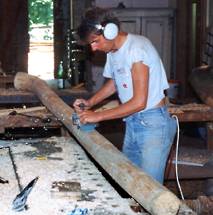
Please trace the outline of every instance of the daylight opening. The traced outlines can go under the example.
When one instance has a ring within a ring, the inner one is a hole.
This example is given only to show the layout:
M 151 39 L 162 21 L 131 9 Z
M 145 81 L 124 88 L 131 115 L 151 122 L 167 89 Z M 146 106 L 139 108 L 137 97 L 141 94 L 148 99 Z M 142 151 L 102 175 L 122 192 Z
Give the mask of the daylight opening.
M 29 33 L 30 39 L 28 59 L 28 73 L 36 76 L 42 79 L 46 80 L 54 78 L 54 60 L 53 37 L 53 0 L 28 0 L 29 14 Z

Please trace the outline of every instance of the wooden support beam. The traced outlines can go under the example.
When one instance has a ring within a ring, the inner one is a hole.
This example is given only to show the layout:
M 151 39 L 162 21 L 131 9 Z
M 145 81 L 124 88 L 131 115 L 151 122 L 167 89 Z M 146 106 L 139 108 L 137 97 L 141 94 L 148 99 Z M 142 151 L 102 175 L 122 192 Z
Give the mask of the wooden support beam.
M 108 173 L 113 179 L 137 201 L 150 213 L 156 215 L 173 215 L 178 214 L 178 211 L 181 205 L 181 201 L 171 192 L 167 189 L 131 163 L 119 150 L 97 131 L 93 131 L 88 133 L 82 131 L 72 124 L 71 116 L 74 110 L 60 99 L 48 86 L 45 82 L 36 77 L 28 75 L 25 73 L 17 73 L 14 83 L 16 88 L 22 90 L 26 90 L 34 92 L 42 102 L 68 129 L 77 139 L 80 143 L 87 151 Z
M 34 93 L 30 92 L 23 91 L 17 90 L 14 88 L 4 89 L 4 88 L 0 88 L 0 105 L 4 105 L 4 106 L 8 104 L 10 105 L 21 104 L 36 104 L 40 102 L 36 95 Z M 59 97 L 63 99 L 67 104 L 72 104 L 75 99 L 80 97 L 83 98 L 88 98 L 93 94 L 83 89 L 82 90 L 78 89 L 72 90 L 73 89 L 69 89 L 57 90 L 55 88 L 54 92 L 55 91 Z

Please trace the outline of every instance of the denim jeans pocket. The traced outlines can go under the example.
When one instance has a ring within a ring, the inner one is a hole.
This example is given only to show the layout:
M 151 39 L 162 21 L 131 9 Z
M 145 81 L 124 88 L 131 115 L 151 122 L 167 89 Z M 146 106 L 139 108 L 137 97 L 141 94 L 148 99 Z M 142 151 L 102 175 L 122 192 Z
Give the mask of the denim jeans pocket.
M 141 113 L 139 116 L 140 123 L 142 126 L 154 128 L 165 126 L 167 121 L 167 117 L 163 114 L 158 112 L 159 113 L 154 113 L 150 114 L 146 113 Z

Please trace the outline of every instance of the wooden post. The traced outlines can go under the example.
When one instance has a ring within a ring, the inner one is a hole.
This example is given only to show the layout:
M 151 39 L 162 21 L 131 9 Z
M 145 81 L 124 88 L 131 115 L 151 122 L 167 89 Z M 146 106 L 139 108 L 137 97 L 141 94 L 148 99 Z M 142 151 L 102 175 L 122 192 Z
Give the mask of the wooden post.
M 116 182 L 150 213 L 156 215 L 177 215 L 181 202 L 173 193 L 153 179 L 131 163 L 117 148 L 98 132 L 94 131 L 87 133 L 82 131 L 72 124 L 71 116 L 74 110 L 62 101 L 48 86 L 45 82 L 36 77 L 28 75 L 25 73 L 17 73 L 14 82 L 15 87 L 20 90 L 27 90 L 35 93 L 42 102 L 68 129 L 77 139 L 80 143 L 91 155 L 106 171 Z

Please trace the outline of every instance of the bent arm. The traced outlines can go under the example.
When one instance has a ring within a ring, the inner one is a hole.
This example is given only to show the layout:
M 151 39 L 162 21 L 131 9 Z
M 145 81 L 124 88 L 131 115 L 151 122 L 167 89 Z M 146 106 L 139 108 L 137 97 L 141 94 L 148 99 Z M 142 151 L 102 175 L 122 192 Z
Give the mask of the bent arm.
M 117 107 L 110 110 L 106 110 L 99 113 L 102 114 L 99 116 L 101 120 L 100 121 L 112 119 L 121 118 L 129 115 L 142 110 L 145 109 L 147 102 L 148 92 L 149 74 L 149 70 L 148 66 L 147 66 L 141 62 L 138 62 L 133 64 L 132 71 L 133 93 L 133 97 L 127 102 Z

